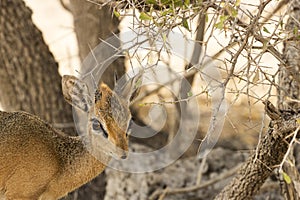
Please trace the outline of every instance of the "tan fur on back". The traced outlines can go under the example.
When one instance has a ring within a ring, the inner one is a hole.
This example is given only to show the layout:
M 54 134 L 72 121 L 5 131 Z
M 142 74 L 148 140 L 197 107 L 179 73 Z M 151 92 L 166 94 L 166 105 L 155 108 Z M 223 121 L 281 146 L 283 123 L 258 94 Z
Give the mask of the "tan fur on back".
M 104 169 L 104 165 L 91 156 L 84 157 L 88 154 L 84 149 L 82 142 L 76 138 L 71 138 L 52 128 L 43 121 L 36 117 L 24 112 L 16 112 L 12 113 L 0 112 L 0 152 L 7 152 L 0 154 L 0 191 L 6 195 L 7 199 L 20 199 L 19 194 L 23 194 L 25 199 L 38 199 L 44 192 L 46 196 L 42 199 L 46 200 L 59 198 L 67 194 L 70 190 L 74 189 L 93 178 L 95 173 L 98 174 Z M 86 163 L 90 162 L 94 167 L 89 170 L 94 170 L 89 177 L 89 173 L 79 176 L 77 173 L 87 169 L 82 169 L 80 165 L 81 162 L 85 163 L 82 166 L 86 167 Z M 11 127 L 18 127 L 23 130 L 15 133 L 8 130 L 16 130 Z M 77 159 L 82 159 L 76 166 L 69 168 Z M 64 182 L 65 187 L 54 187 L 59 185 Z M 62 170 L 68 168 L 67 173 Z

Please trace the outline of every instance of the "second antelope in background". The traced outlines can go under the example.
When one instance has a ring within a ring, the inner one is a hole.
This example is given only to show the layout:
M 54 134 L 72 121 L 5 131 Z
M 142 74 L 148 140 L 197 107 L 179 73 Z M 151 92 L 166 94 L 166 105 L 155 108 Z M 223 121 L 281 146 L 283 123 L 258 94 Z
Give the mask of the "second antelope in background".
M 114 92 L 105 84 L 100 84 L 93 95 L 91 95 L 89 89 L 85 83 L 73 76 L 64 76 L 62 81 L 64 97 L 69 103 L 83 111 L 88 113 L 88 122 L 85 128 L 87 132 L 84 136 L 71 137 L 52 127 L 46 122 L 35 116 L 25 112 L 6 112 L 0 111 L 0 200 L 3 195 L 8 200 L 55 200 L 60 198 L 91 180 L 104 170 L 111 157 L 126 159 L 128 150 L 128 136 L 127 131 L 131 117 L 129 109 L 130 100 L 138 78 L 133 78 L 120 89 Z

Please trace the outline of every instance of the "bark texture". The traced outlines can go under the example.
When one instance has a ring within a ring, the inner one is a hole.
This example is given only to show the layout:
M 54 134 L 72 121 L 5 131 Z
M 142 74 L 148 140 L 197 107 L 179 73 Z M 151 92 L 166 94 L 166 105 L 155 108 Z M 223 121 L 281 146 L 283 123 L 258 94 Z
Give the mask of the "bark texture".
M 71 108 L 64 100 L 61 89 L 61 78 L 58 72 L 58 66 L 53 56 L 44 41 L 41 33 L 33 23 L 31 17 L 32 12 L 29 8 L 25 6 L 24 2 L 20 0 L 8 1 L 10 0 L 2 0 L 0 3 L 0 91 L 0 101 L 5 110 L 9 111 L 16 110 L 23 110 L 32 113 L 41 117 L 47 121 L 56 124 L 73 123 L 72 112 Z M 77 191 L 65 198 L 67 199 L 102 199 L 105 186 L 100 178 L 94 180 L 90 183 L 83 186 Z M 75 134 L 75 130 L 73 128 L 66 130 L 70 133 Z
M 280 164 L 289 147 L 293 153 L 293 148 L 287 146 L 291 137 L 286 137 L 291 133 L 300 125 L 295 121 L 299 115 L 292 115 L 295 111 L 299 112 L 300 104 L 295 101 L 300 99 L 300 67 L 299 63 L 300 59 L 300 43 L 298 37 L 300 14 L 300 2 L 295 0 L 292 1 L 290 1 L 290 7 L 289 18 L 286 25 L 286 30 L 290 39 L 286 40 L 284 44 L 283 55 L 287 65 L 280 68 L 278 88 L 278 107 L 282 110 L 289 110 L 291 115 L 287 114 L 289 112 L 280 113 L 273 109 L 268 111 L 268 105 L 266 105 L 268 115 L 274 120 L 271 123 L 267 134 L 259 146 L 258 151 L 253 154 L 243 166 L 236 177 L 232 181 L 215 199 L 251 199 L 253 195 L 257 193 L 261 186 L 276 166 Z M 289 163 L 294 163 L 294 157 L 290 153 L 288 160 L 290 161 L 283 165 L 283 170 L 291 179 L 291 183 L 287 185 L 283 179 L 281 184 L 284 188 L 283 196 L 287 199 L 299 199 L 299 190 L 296 189 L 299 184 L 299 174 L 296 168 Z
M 119 20 L 113 16 L 110 6 L 104 6 L 100 8 L 95 4 L 87 1 L 77 0 L 70 0 L 70 9 L 73 15 L 74 19 L 74 26 L 77 38 L 79 49 L 79 55 L 82 63 L 94 47 L 95 48 L 99 43 L 114 35 L 119 33 Z M 115 72 L 119 78 L 125 73 L 124 58 L 121 57 L 113 62 L 105 71 L 100 80 L 106 83 L 109 87 L 114 88 L 114 78 Z M 118 48 L 120 47 L 120 42 L 116 41 L 113 45 Z M 82 69 L 83 73 L 87 69 Z M 103 51 L 104 52 L 100 52 L 104 54 L 107 52 Z
M 270 104 L 266 104 L 267 112 L 272 119 L 267 133 L 258 146 L 258 150 L 252 154 L 249 158 L 243 165 L 236 176 L 222 191 L 222 192 L 217 195 L 215 199 L 233 200 L 242 199 L 240 200 L 252 199 L 253 197 L 259 190 L 262 185 L 271 174 L 274 168 L 278 166 L 282 161 L 284 156 L 287 151 L 288 147 L 288 143 L 291 138 L 292 137 L 288 137 L 291 133 L 295 131 L 299 125 L 297 121 L 300 115 L 292 112 L 288 112 L 278 113 L 274 108 L 270 109 Z M 277 113 L 276 115 L 273 113 Z
M 300 46 L 299 35 L 298 31 L 300 28 L 299 22 L 300 18 L 300 2 L 296 0 L 291 0 L 290 5 L 289 17 L 285 27 L 287 34 L 290 39 L 285 41 L 284 44 L 283 55 L 286 62 L 286 66 L 280 68 L 279 78 L 278 101 L 278 107 L 282 109 L 291 109 L 298 110 L 300 107 L 300 103 L 295 102 L 300 100 Z M 300 199 L 300 176 L 298 170 L 300 166 L 300 155 L 298 151 L 300 147 L 297 143 L 290 148 L 292 149 L 288 158 L 289 162 L 285 162 L 283 170 L 292 180 L 290 184 L 287 184 L 283 179 L 281 182 L 283 196 L 287 199 Z M 293 163 L 292 165 L 289 163 Z
M 39 116 L 50 123 L 69 123 L 73 122 L 71 108 L 64 100 L 61 91 L 61 78 L 58 72 L 58 66 L 42 37 L 41 33 L 32 22 L 31 17 L 32 11 L 25 6 L 24 2 L 20 0 L 11 1 L 7 0 L 2 0 L 0 3 L 0 88 L 0 101 L 2 106 L 6 111 L 23 110 Z
M 292 109 L 296 110 L 300 108 L 300 104 L 294 101 L 300 99 L 300 49 L 299 32 L 300 26 L 299 22 L 300 18 L 300 2 L 296 0 L 292 0 L 290 6 L 289 18 L 285 27 L 287 34 L 290 39 L 286 40 L 284 43 L 283 55 L 286 62 L 286 67 L 281 67 L 279 77 L 279 85 L 280 87 L 278 91 L 279 95 L 278 103 L 280 109 Z

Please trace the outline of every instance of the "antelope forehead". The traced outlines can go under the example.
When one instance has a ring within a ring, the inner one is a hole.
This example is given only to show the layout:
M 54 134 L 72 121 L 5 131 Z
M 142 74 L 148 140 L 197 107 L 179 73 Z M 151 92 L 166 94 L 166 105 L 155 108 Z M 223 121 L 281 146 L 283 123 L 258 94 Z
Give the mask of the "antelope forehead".
M 113 119 L 118 123 L 124 121 L 128 121 L 131 117 L 130 111 L 129 110 L 126 106 L 118 104 L 113 104 L 109 105 L 105 103 L 97 102 L 93 110 L 93 114 L 99 118 L 105 120 L 105 121 Z
M 117 126 L 122 130 L 126 131 L 127 130 L 128 122 L 131 118 L 131 115 L 129 110 L 127 101 L 124 100 L 117 95 L 113 93 L 109 95 L 104 95 L 107 93 L 98 94 L 100 93 L 96 91 L 94 111 L 93 113 L 96 117 L 100 119 L 100 121 L 108 127 L 113 126 Z
M 98 89 L 95 93 L 95 99 L 94 104 L 95 102 L 95 108 L 102 109 L 102 110 L 105 109 L 117 110 L 121 111 L 125 109 L 125 110 L 128 109 L 128 103 L 117 95 L 113 93 L 110 95 L 105 95 L 101 93 L 98 92 Z

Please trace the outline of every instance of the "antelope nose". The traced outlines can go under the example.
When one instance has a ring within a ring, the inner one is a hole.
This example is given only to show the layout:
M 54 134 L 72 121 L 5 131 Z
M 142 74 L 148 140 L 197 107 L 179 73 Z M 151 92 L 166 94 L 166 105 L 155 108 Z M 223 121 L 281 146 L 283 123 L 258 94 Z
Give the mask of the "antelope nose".
M 121 159 L 126 159 L 127 158 L 127 154 L 125 152 L 121 157 Z

